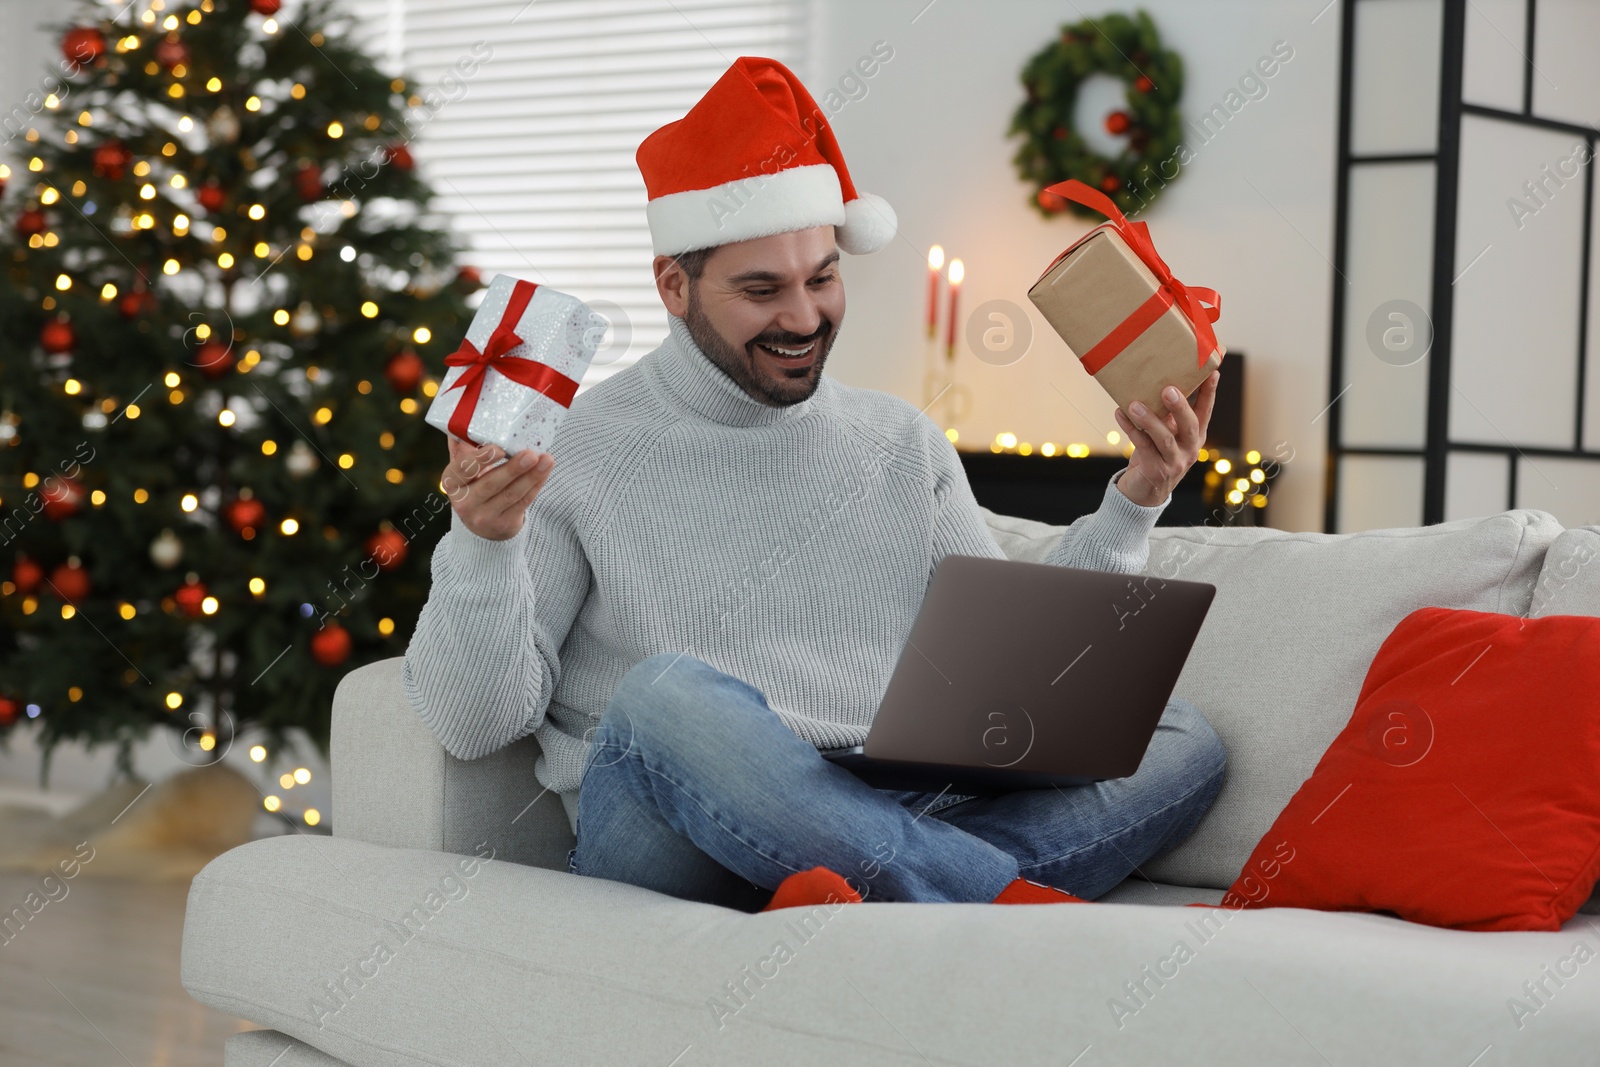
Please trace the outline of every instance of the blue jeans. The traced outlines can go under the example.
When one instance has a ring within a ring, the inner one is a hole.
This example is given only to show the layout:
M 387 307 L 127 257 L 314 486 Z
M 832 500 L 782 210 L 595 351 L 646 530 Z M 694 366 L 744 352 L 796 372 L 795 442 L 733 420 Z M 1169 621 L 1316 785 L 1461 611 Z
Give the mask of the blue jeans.
M 619 682 L 595 732 L 579 793 L 576 847 L 569 852 L 569 872 L 647 887 L 671 896 L 753 912 L 764 906 L 785 876 L 820 865 L 841 874 L 866 901 L 988 902 L 1019 876 L 1092 900 L 1106 893 L 1147 859 L 1175 847 L 1191 833 L 1221 790 L 1226 763 L 1224 746 L 1196 706 L 1177 697 L 1169 701 L 1140 766 L 1132 776 L 1068 788 L 1028 789 L 984 797 L 875 788 L 822 756 L 778 718 L 759 689 L 688 654 L 664 653 L 639 661 Z

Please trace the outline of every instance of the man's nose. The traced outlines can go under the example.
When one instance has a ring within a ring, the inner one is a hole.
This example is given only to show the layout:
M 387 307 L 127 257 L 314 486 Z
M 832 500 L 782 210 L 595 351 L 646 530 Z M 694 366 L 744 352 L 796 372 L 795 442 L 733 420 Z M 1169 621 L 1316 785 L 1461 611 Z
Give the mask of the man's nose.
M 804 291 L 786 296 L 773 321 L 774 328 L 797 337 L 811 337 L 817 332 L 823 320 L 823 316 L 815 296 L 809 292 Z

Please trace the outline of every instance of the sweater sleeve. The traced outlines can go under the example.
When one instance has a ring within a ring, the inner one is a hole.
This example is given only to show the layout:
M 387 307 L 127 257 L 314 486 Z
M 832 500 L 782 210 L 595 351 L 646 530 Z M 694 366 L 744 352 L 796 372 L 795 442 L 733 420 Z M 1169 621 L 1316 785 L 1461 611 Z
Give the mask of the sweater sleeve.
M 1042 561 L 1047 564 L 1132 574 L 1142 571 L 1148 560 L 1150 532 L 1172 496 L 1149 508 L 1135 503 L 1116 488 L 1116 480 L 1126 470 L 1126 466 L 1109 479 L 1099 509 L 1072 521 Z M 936 567 L 944 555 L 954 553 L 995 557 L 1004 556 L 984 519 L 952 442 L 935 428 L 934 457 L 936 514 L 933 557 L 929 568 Z
M 1057 543 L 1042 559 L 1047 564 L 1136 575 L 1146 567 L 1149 554 L 1149 536 L 1160 514 L 1171 501 L 1171 494 L 1158 504 L 1146 507 L 1133 502 L 1116 487 L 1117 479 L 1129 468 L 1125 467 L 1115 473 L 1108 482 L 1100 505 L 1096 511 L 1080 517 L 1067 526 Z
M 429 594 L 404 657 L 403 689 L 413 708 L 450 754 L 466 760 L 481 758 L 534 731 L 542 723 L 560 674 L 558 653 L 593 582 L 586 555 L 567 518 L 540 497 L 530 506 L 524 525 L 514 537 L 498 542 L 474 534 L 451 508 L 451 526 L 433 551 Z

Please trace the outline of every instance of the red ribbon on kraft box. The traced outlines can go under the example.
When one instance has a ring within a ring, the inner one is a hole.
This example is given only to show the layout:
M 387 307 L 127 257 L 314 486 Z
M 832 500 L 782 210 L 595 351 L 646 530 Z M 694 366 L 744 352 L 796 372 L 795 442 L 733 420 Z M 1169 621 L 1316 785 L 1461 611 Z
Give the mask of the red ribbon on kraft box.
M 1095 374 L 1174 306 L 1189 320 L 1195 332 L 1198 356 L 1197 367 L 1203 367 L 1218 345 L 1211 325 L 1220 317 L 1221 296 L 1212 288 L 1186 286 L 1176 278 L 1157 252 L 1149 235 L 1147 223 L 1129 221 L 1109 197 L 1075 178 L 1046 187 L 1044 191 L 1088 207 L 1102 214 L 1135 254 L 1154 273 L 1159 286 L 1155 293 L 1121 323 L 1080 358 L 1089 374 Z
M 481 351 L 465 338 L 457 351 L 445 357 L 447 366 L 463 366 L 468 367 L 448 389 L 462 388 L 466 390 L 453 411 L 448 424 L 450 432 L 461 440 L 470 441 L 467 431 L 482 391 L 485 374 L 492 369 L 510 379 L 539 392 L 564 407 L 570 407 L 580 383 L 547 364 L 506 354 L 525 343 L 515 331 L 537 287 L 536 283 L 518 279 L 499 323 Z

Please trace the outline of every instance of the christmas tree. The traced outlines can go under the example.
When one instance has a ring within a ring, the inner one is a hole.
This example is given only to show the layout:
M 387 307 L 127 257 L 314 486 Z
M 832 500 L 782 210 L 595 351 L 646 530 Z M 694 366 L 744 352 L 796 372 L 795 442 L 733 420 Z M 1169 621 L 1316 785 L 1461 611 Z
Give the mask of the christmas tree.
M 432 546 L 449 526 L 448 500 L 438 486 L 448 450 L 422 416 L 471 315 L 464 299 L 482 284 L 435 214 L 406 142 L 424 100 L 351 44 L 343 14 L 323 1 L 280 12 L 278 0 L 138 0 L 108 16 L 105 4 L 83 3 L 74 21 L 53 27 L 63 50 L 23 109 L 0 209 L 0 719 L 0 744 L 21 723 L 36 721 L 46 785 L 50 751 L 62 741 L 117 745 L 119 767 L 131 774 L 131 746 L 155 728 L 171 729 L 191 763 L 217 760 L 247 728 L 276 749 L 299 727 L 326 753 L 331 700 L 339 678 L 357 665 L 401 654 L 426 597 Z

